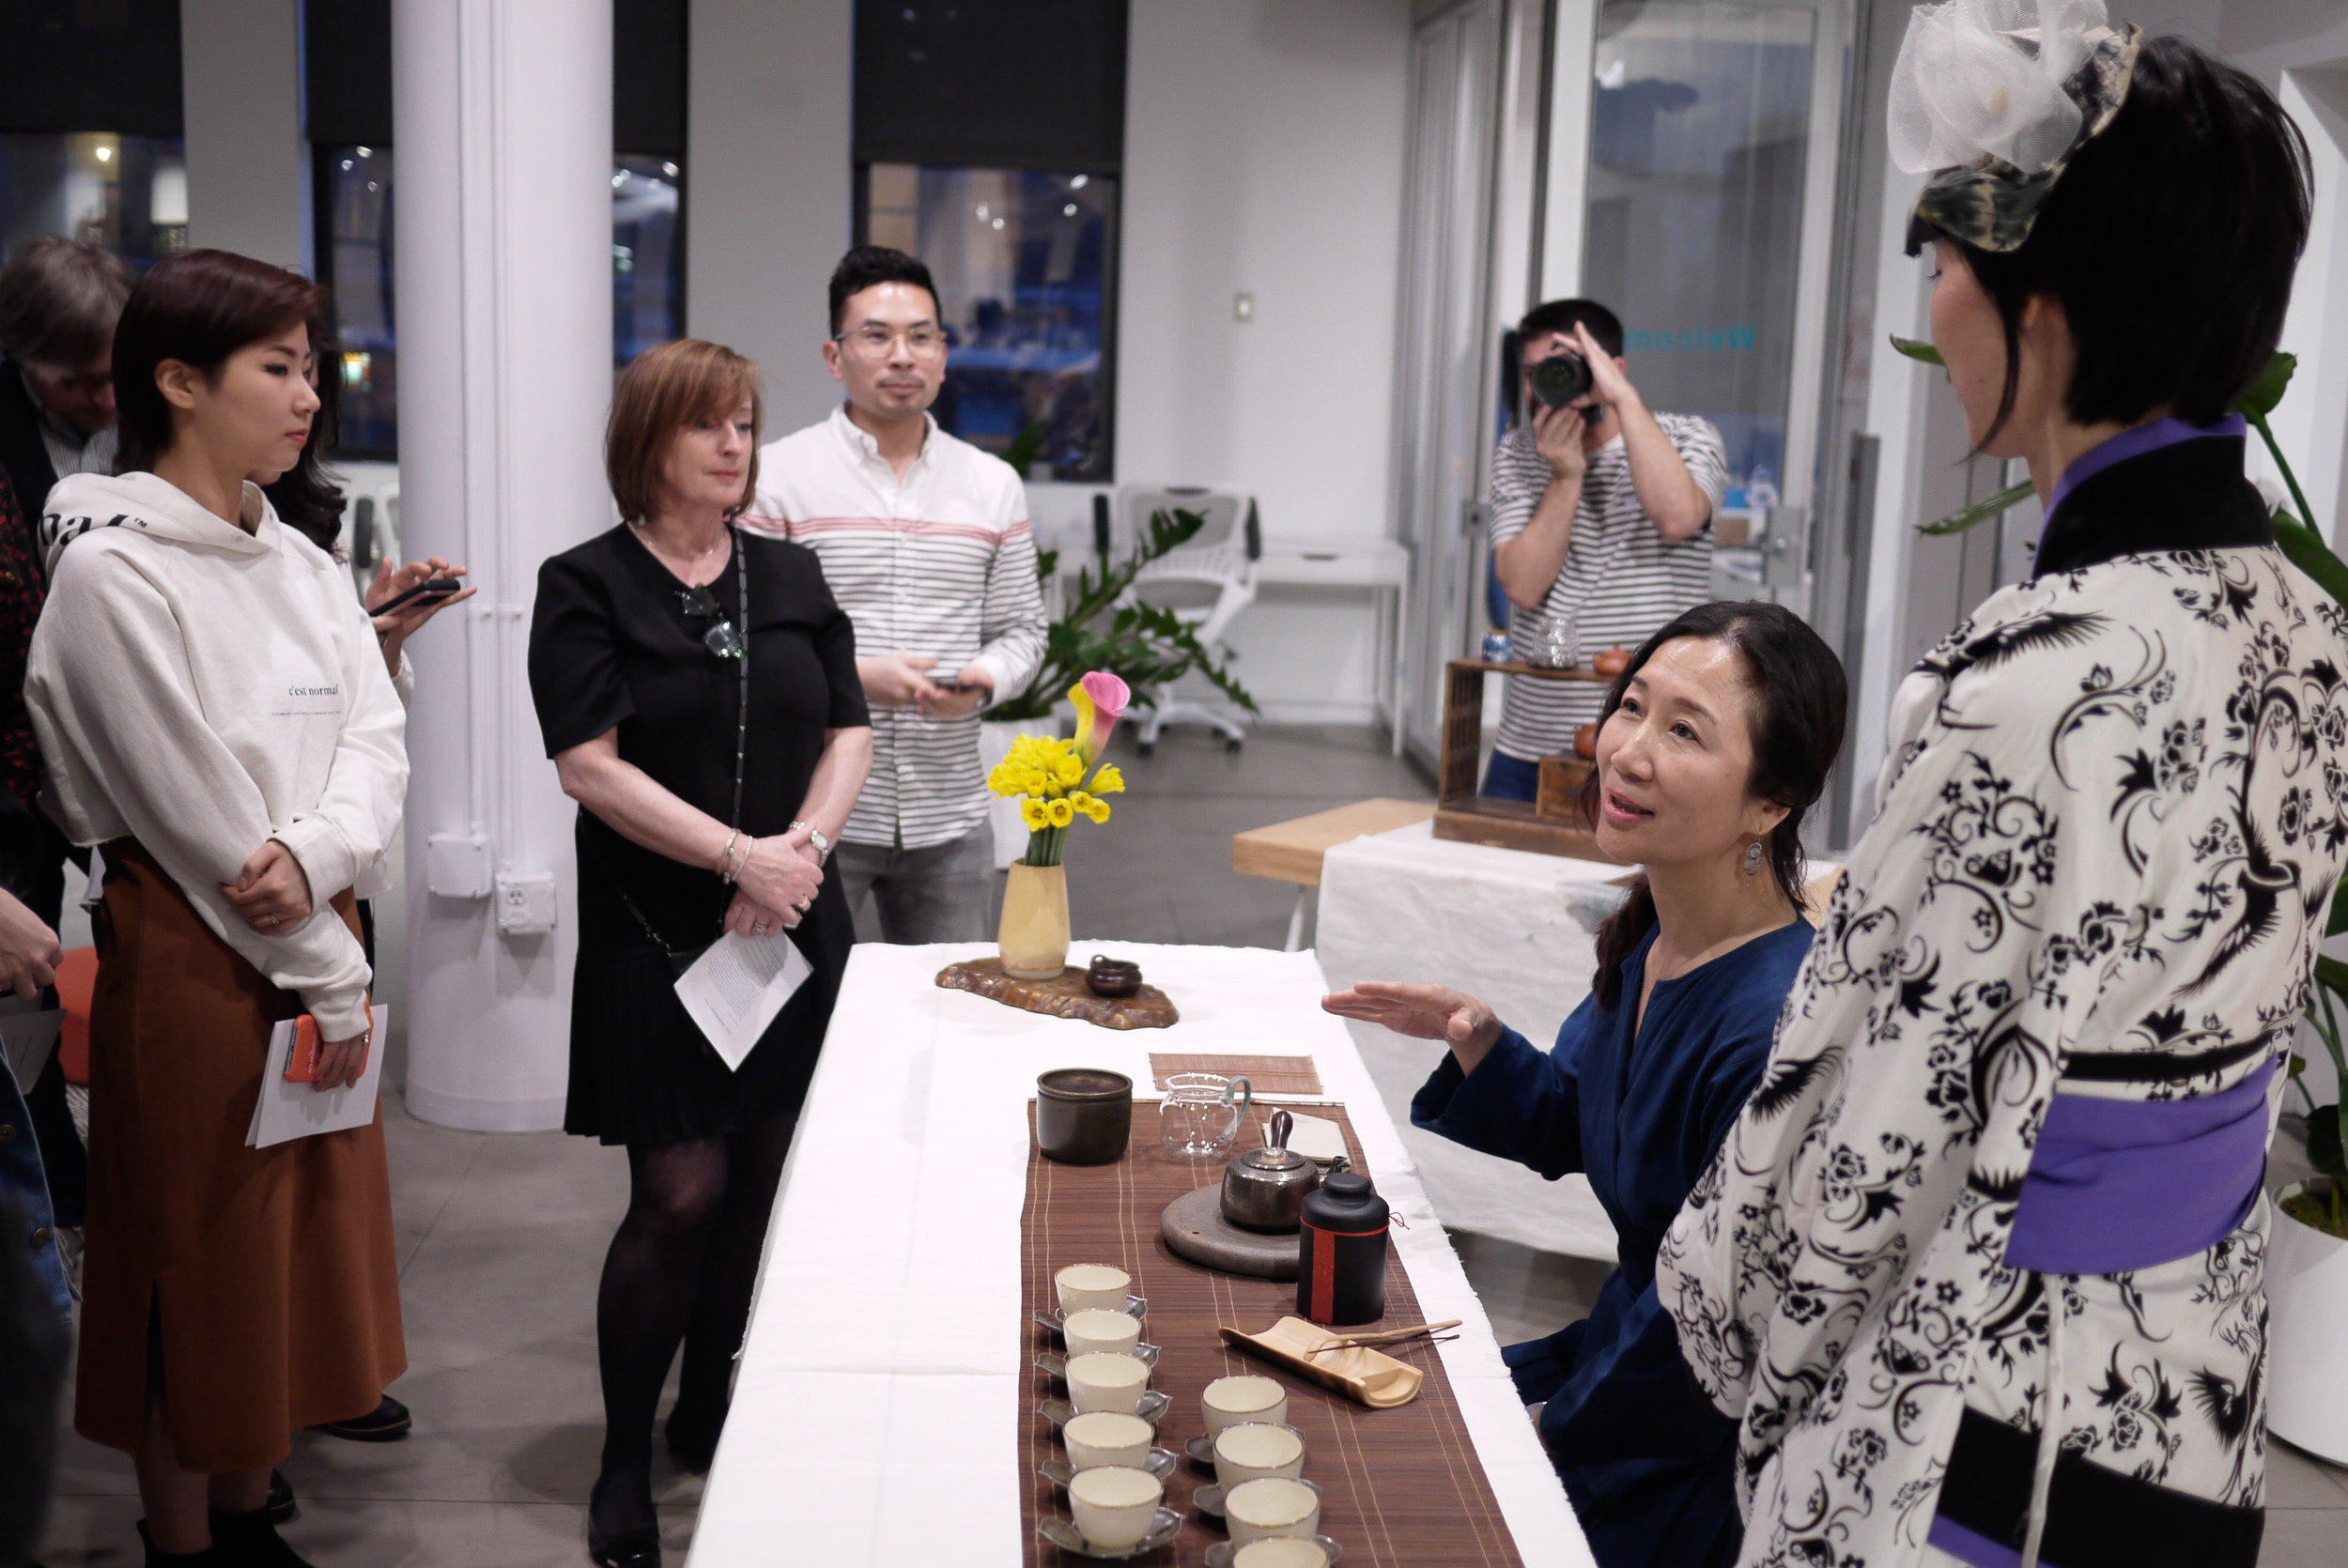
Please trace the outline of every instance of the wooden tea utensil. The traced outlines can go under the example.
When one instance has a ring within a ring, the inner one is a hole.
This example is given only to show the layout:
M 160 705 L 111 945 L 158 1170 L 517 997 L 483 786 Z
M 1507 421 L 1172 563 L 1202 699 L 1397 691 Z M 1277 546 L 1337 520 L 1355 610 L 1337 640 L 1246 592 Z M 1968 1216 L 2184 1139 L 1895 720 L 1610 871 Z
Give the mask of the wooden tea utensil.
M 1332 1338 L 1318 1354 L 1340 1348 L 1359 1347 L 1397 1344 L 1424 1335 L 1432 1335 L 1445 1330 L 1460 1327 L 1463 1320 L 1453 1319 L 1436 1323 L 1424 1324 L 1380 1332 Z
M 1387 1408 L 1408 1404 L 1418 1395 L 1424 1381 L 1424 1372 L 1367 1345 L 1346 1344 L 1349 1337 L 1290 1314 L 1259 1335 L 1221 1326 L 1218 1335 L 1232 1346 L 1257 1354 L 1296 1374 L 1372 1408 Z

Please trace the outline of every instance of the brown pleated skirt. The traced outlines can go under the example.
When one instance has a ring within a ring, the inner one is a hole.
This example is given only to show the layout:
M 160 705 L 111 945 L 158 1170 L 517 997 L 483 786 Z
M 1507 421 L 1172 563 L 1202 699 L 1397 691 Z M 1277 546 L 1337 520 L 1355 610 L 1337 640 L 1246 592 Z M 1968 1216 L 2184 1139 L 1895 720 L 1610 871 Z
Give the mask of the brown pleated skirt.
M 131 839 L 107 844 L 100 968 L 91 1012 L 90 1182 L 76 1401 L 76 1429 L 104 1446 L 135 1451 L 143 1426 L 151 1348 L 159 1351 L 167 1422 L 179 1464 L 211 1474 L 270 1466 L 285 1456 L 296 1429 L 368 1413 L 406 1366 L 381 1115 L 368 1127 L 293 1140 L 264 1150 L 245 1147 L 273 1023 L 301 1012 L 299 997 L 278 989 L 208 928 L 170 877 Z M 355 929 L 355 905 L 347 891 L 332 905 Z

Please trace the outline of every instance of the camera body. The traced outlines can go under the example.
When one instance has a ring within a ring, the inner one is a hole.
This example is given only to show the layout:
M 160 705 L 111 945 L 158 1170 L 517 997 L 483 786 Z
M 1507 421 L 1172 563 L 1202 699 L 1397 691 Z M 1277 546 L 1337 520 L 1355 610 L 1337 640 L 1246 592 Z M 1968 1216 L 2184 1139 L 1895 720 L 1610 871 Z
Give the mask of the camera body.
M 1532 396 L 1541 404 L 1552 407 L 1563 407 L 1592 391 L 1593 381 L 1588 363 L 1580 354 L 1566 352 L 1539 361 L 1528 368 L 1526 375 Z

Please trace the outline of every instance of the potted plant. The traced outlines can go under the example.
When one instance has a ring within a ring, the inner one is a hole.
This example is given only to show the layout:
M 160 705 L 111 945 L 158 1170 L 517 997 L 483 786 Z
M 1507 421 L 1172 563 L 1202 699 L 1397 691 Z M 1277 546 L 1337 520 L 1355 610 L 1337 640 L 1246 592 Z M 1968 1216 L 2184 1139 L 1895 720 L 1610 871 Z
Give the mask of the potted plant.
M 1079 815 L 1105 823 L 1111 812 L 1105 796 L 1124 790 L 1119 769 L 1102 762 L 1108 738 L 1131 696 L 1124 682 L 1111 672 L 1095 670 L 1085 675 L 1066 694 L 1078 712 L 1077 733 L 1073 737 L 1021 735 L 990 775 L 989 787 L 996 795 L 1016 800 L 1029 838 L 1026 855 L 1012 865 L 998 930 L 999 958 L 1006 975 L 1028 980 L 1057 978 L 1064 969 L 1070 929 L 1062 857 L 1067 832 Z
M 2264 1262 L 2269 1308 L 2268 1429 L 2304 1450 L 2348 1465 L 2348 1065 L 2334 996 L 2348 1004 L 2348 963 L 2319 956 L 2306 1022 L 2327 1053 L 2334 1071 L 2334 1100 L 2319 1105 L 2307 1085 L 2305 1058 L 2293 1054 L 2288 1074 L 2306 1108 L 2308 1159 L 2317 1177 L 2279 1191 Z M 2271 429 L 2268 416 L 2283 396 L 2295 370 L 2295 356 L 2278 353 L 2236 407 L 2261 437 L 2280 472 L 2297 514 L 2278 506 L 2273 518 L 2278 546 L 2290 560 L 2338 603 L 2348 607 L 2348 567 L 2312 526 L 2313 514 Z M 1929 534 L 1957 533 L 1999 515 L 2032 492 L 2028 484 L 2009 487 L 1919 530 Z M 2348 932 L 2348 880 L 2332 896 L 2325 936 Z M 1944 362 L 1933 346 L 1895 337 L 1891 342 L 1901 354 L 1929 363 Z

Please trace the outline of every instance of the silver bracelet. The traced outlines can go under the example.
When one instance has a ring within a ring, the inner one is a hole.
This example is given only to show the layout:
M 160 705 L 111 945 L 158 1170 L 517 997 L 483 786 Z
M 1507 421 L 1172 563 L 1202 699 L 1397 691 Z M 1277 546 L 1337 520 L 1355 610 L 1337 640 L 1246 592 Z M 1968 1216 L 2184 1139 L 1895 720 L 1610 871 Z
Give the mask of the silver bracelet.
M 736 829 L 729 832 L 729 837 L 721 852 L 720 862 L 718 871 L 723 883 L 731 886 L 735 882 L 737 874 L 733 866 L 734 853 L 740 830 Z

